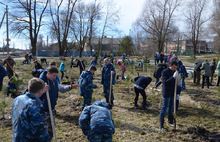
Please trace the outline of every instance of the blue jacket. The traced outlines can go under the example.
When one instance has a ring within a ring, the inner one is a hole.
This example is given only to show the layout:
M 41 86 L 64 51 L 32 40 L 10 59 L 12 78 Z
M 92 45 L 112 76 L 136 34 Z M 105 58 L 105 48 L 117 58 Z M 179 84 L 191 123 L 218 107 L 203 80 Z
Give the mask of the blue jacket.
M 105 88 L 106 87 L 110 87 L 110 81 L 111 75 L 111 71 L 113 71 L 114 73 L 112 77 L 112 85 L 114 85 L 116 81 L 115 79 L 115 68 L 114 67 L 111 63 L 109 64 L 104 65 L 102 72 L 102 77 L 101 84 L 103 84 Z
M 182 62 L 183 61 L 179 61 L 178 64 L 178 71 L 180 74 L 182 78 L 187 78 L 188 76 L 188 74 L 185 67 Z
M 49 93 L 51 104 L 52 110 L 56 108 L 55 107 L 57 103 L 59 88 L 59 80 L 57 79 L 53 81 L 52 80 L 48 80 L 47 77 L 47 71 L 45 71 L 42 73 L 41 74 L 39 78 L 43 80 L 43 81 L 49 85 Z M 46 94 L 47 93 L 43 94 L 40 98 L 43 103 L 44 109 L 45 111 L 49 111 L 48 107 L 48 103 Z
M 99 101 L 96 101 L 96 102 L 89 106 L 85 107 L 81 114 L 80 113 L 79 122 L 80 128 L 81 128 L 83 132 L 86 136 L 90 135 L 105 134 L 113 134 L 115 131 L 114 123 L 113 122 L 111 112 L 108 108 L 109 108 L 109 105 L 107 103 Z
M 14 100 L 12 110 L 12 114 L 13 134 L 13 142 L 49 142 L 49 136 L 47 128 L 47 122 L 46 124 L 45 119 L 42 102 L 41 103 L 40 99 L 29 93 L 26 93 L 26 94 L 19 96 Z
M 0 66 L 0 83 L 4 82 L 3 81 L 3 79 L 6 75 L 7 77 L 7 72 L 5 68 L 1 65 Z
M 97 64 L 97 60 L 92 60 L 90 64 L 90 66 L 96 66 Z
M 65 69 L 65 65 L 62 61 L 59 67 L 60 72 L 61 71 L 64 71 Z
M 159 60 L 160 58 L 160 54 L 159 53 L 155 53 L 154 58 L 156 59 L 154 60 Z
M 139 76 L 134 79 L 136 85 L 137 85 L 144 89 L 151 83 L 152 79 L 152 78 L 149 77 Z
M 92 94 L 94 88 L 96 88 L 96 85 L 93 84 L 93 76 L 92 72 L 88 71 L 83 71 L 81 75 L 80 76 L 79 80 L 78 81 L 80 88 L 80 95 L 83 95 L 81 96 L 88 94 Z
M 33 77 L 35 77 L 39 78 L 40 74 L 46 70 L 42 69 L 33 69 L 32 72 Z
M 163 97 L 170 97 L 174 96 L 175 80 L 173 77 L 174 71 L 173 71 L 169 68 L 168 68 L 164 70 L 162 74 L 162 91 Z

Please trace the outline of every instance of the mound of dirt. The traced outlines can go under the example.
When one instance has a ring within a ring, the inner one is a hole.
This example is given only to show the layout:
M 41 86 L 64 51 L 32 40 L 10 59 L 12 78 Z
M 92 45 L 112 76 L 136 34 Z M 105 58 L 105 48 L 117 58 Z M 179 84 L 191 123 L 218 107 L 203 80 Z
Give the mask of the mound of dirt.
M 211 132 L 207 130 L 204 128 L 197 126 L 195 127 L 190 127 L 187 129 L 187 133 L 192 135 L 192 138 L 195 139 L 200 138 L 201 140 L 213 142 L 220 142 L 220 134 L 219 134 L 215 132 Z
M 199 137 L 205 139 L 203 140 L 208 140 L 208 135 L 209 137 L 210 132 L 204 128 L 196 126 L 197 127 L 189 127 L 187 130 L 188 133 L 193 135 L 195 137 Z

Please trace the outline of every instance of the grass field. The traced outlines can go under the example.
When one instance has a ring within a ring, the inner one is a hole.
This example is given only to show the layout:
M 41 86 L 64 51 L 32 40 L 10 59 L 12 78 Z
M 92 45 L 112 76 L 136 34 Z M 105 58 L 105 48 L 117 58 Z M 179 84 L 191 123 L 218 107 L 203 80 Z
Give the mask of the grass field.
M 124 81 L 120 81 L 114 86 L 115 102 L 115 106 L 112 111 L 116 127 L 116 132 L 114 135 L 114 142 L 183 142 L 181 141 L 190 142 L 207 142 L 213 134 L 220 133 L 220 89 L 214 86 L 209 89 L 204 89 L 202 90 L 200 86 L 195 86 L 190 78 L 186 80 L 187 90 L 182 93 L 181 100 L 180 109 L 177 115 L 177 132 L 172 131 L 172 128 L 167 127 L 169 132 L 163 133 L 159 133 L 159 116 L 161 96 L 160 90 L 153 89 L 154 81 L 146 90 L 148 95 L 148 99 L 151 105 L 147 110 L 140 110 L 133 107 L 134 92 L 131 80 L 137 75 L 137 71 L 132 66 L 128 66 L 126 74 L 128 80 Z M 69 93 L 59 94 L 58 104 L 56 107 L 57 112 L 56 119 L 56 126 L 58 141 L 65 142 L 84 142 L 86 139 L 78 125 L 78 119 L 80 112 L 80 104 L 82 100 L 78 93 L 78 90 L 73 90 Z M 11 141 L 11 120 L 7 118 L 10 116 L 12 99 L 10 98 L 6 98 L 6 103 L 7 107 L 5 109 L 7 120 L 0 120 L 0 142 L 7 142 Z M 21 61 L 17 61 L 16 70 L 23 82 L 21 85 L 21 90 L 26 88 L 27 82 L 31 77 L 31 71 L 33 67 L 32 65 L 22 65 Z M 94 91 L 93 100 L 103 99 L 101 82 L 101 68 L 99 67 L 96 73 L 94 82 L 100 87 Z M 79 73 L 78 68 L 69 69 L 70 63 L 70 58 L 66 62 L 66 75 L 77 80 Z M 139 71 L 140 75 L 153 76 L 154 66 L 150 65 L 146 65 L 144 70 Z M 192 59 L 184 57 L 183 59 L 187 64 L 191 64 Z M 0 98 L 1 105 L 3 100 L 3 93 L 0 94 L 1 100 Z M 142 103 L 142 98 L 140 98 L 138 102 Z M 6 78 L 4 82 L 8 82 Z M 0 112 L 0 119 L 2 115 Z M 60 61 L 57 59 L 53 59 L 55 60 Z M 87 59 L 88 63 L 89 59 Z

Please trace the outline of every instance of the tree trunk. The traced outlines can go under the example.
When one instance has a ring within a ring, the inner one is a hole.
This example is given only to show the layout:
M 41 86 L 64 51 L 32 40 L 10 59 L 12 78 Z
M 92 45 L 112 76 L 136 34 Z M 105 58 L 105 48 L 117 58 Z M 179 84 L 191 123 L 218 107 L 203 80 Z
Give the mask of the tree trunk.
M 93 54 L 93 48 L 91 42 L 91 38 L 89 38 L 89 44 L 91 57 Z
M 62 44 L 62 49 L 63 53 L 62 56 L 64 56 L 64 54 L 67 48 L 67 44 L 68 44 L 66 39 L 63 39 Z
M 64 52 L 61 41 L 58 41 L 59 49 L 59 56 L 63 56 Z
M 102 40 L 103 39 L 99 38 L 98 45 L 98 51 L 97 56 L 100 57 L 101 56 L 102 48 Z
M 195 44 L 193 44 L 193 58 L 196 59 L 196 49 L 197 45 Z
M 31 44 L 32 48 L 31 47 L 31 52 L 33 56 L 36 56 L 36 44 Z
M 37 41 L 33 39 L 31 41 L 31 45 L 32 49 L 31 47 L 31 52 L 33 56 L 36 56 L 37 51 L 36 53 L 37 48 L 36 45 L 37 45 Z
M 89 39 L 89 43 L 90 51 L 92 53 L 90 53 L 92 57 L 93 54 L 92 49 L 93 51 L 92 42 L 91 44 L 92 40 L 92 35 L 93 27 L 92 23 L 93 25 L 93 20 L 91 20 L 90 27 Z
M 83 49 L 81 48 L 80 47 L 80 52 L 79 56 L 81 59 L 82 55 Z
M 163 52 L 163 45 L 161 41 L 158 41 L 158 51 L 159 53 Z

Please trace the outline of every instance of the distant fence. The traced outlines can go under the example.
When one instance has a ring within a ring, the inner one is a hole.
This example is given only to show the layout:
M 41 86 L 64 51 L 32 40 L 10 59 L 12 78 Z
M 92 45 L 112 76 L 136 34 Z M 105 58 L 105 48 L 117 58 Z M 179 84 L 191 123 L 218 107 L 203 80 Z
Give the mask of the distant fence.
M 57 51 L 51 51 L 43 50 L 39 50 L 37 55 L 39 56 L 46 57 L 59 57 L 59 52 Z M 80 55 L 80 52 L 78 51 L 70 51 L 66 53 L 66 56 L 72 56 L 76 57 Z M 92 55 L 90 51 L 84 51 L 83 53 L 82 51 L 82 56 L 91 56 L 95 54 L 93 51 Z

